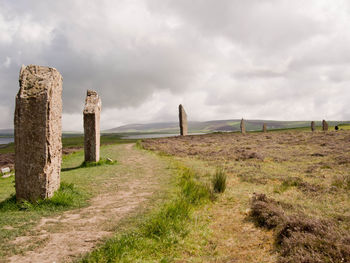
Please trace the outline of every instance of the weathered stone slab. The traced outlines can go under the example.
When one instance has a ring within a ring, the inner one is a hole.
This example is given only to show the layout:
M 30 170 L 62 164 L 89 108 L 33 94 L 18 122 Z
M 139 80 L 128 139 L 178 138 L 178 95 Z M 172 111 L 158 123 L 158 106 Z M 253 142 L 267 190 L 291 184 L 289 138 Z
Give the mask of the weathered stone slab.
M 179 119 L 180 131 L 180 135 L 185 136 L 188 134 L 188 130 L 187 115 L 185 111 L 183 106 L 180 103 L 179 108 Z
M 16 196 L 17 200 L 25 199 L 28 200 L 34 200 L 51 197 L 60 185 L 60 175 L 62 155 L 62 145 L 61 141 L 62 127 L 61 121 L 62 111 L 62 76 L 56 69 L 52 68 L 33 65 L 22 66 L 19 78 L 20 89 L 16 97 L 16 104 L 14 124 L 15 132 L 15 178 Z
M 242 118 L 240 125 L 240 129 L 242 134 L 245 134 L 246 133 L 245 120 Z
M 101 104 L 101 100 L 98 95 L 96 91 L 88 90 L 87 93 L 84 110 L 83 112 L 84 118 L 84 144 L 85 162 L 98 162 L 100 159 L 100 120 Z
M 265 122 L 263 125 L 263 132 L 266 133 L 267 131 L 267 126 Z
M 324 119 L 322 122 L 322 130 L 324 131 L 328 131 L 328 124 Z
M 313 120 L 311 123 L 311 131 L 314 132 L 315 130 L 315 123 Z

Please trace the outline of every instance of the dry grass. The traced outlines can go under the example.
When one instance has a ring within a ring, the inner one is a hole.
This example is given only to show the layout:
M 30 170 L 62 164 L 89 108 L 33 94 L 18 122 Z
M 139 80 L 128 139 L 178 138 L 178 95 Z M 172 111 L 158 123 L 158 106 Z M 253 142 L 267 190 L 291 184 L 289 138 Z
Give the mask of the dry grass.
M 340 233 L 336 238 L 348 241 L 340 234 L 350 230 L 350 172 L 350 131 L 344 130 L 336 132 L 325 132 L 288 131 L 264 133 L 249 133 L 245 135 L 234 133 L 212 134 L 206 135 L 144 140 L 141 145 L 146 149 L 157 151 L 169 155 L 174 155 L 186 165 L 203 172 L 214 171 L 216 167 L 223 167 L 227 174 L 227 189 L 223 195 L 210 210 L 211 222 L 209 226 L 212 231 L 211 239 L 214 257 L 206 261 L 211 262 L 277 262 L 275 251 L 279 251 L 279 262 L 309 262 L 300 258 L 293 261 L 282 261 L 283 249 L 276 249 L 276 240 L 273 231 L 258 227 L 247 215 L 251 205 L 251 197 L 254 192 L 264 193 L 278 205 L 270 209 L 271 217 L 270 221 L 263 223 L 274 229 L 279 223 L 281 213 L 287 218 L 291 215 L 302 215 L 306 218 L 320 222 L 329 222 L 335 233 Z M 296 247 L 290 247 L 290 251 L 301 253 Z M 336 241 L 329 239 L 328 245 L 332 245 Z M 340 262 L 334 254 L 334 260 L 328 262 Z M 286 248 L 289 243 L 283 241 Z

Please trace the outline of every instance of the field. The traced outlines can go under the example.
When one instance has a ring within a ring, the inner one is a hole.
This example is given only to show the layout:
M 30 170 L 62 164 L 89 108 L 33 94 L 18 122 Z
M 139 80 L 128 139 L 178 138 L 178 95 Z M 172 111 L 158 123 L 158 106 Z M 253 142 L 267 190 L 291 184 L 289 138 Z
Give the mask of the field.
M 350 250 L 350 176 L 349 172 L 350 158 L 350 132 L 346 130 L 335 132 L 313 132 L 298 130 L 288 130 L 265 133 L 249 133 L 244 135 L 237 133 L 221 133 L 206 135 L 144 140 L 141 145 L 146 149 L 173 156 L 201 174 L 206 178 L 205 174 L 223 168 L 227 175 L 227 191 L 210 209 L 211 222 L 209 228 L 213 234 L 209 241 L 213 256 L 208 262 L 348 262 Z M 204 255 L 196 255 L 193 260 L 203 261 Z
M 83 166 L 82 136 L 73 136 L 62 139 L 67 153 L 63 157 L 61 181 L 62 186 L 52 199 L 31 203 L 15 203 L 13 178 L 0 179 L 0 262 L 218 262 L 267 262 L 292 263 L 350 262 L 350 173 L 350 133 L 349 126 L 341 126 L 341 131 L 311 132 L 304 128 L 248 133 L 215 133 L 204 135 L 151 139 L 139 141 L 125 140 L 114 134 L 102 136 L 101 155 L 103 159 L 111 158 L 117 162 L 110 164 L 103 162 L 98 166 Z

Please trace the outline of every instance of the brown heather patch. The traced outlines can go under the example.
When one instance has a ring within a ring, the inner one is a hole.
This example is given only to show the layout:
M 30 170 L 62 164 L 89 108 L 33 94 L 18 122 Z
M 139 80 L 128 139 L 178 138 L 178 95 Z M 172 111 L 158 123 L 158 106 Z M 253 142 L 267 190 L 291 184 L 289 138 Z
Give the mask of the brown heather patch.
M 270 229 L 274 228 L 284 223 L 287 219 L 287 218 L 281 206 L 276 201 L 272 199 L 268 199 L 265 194 L 254 194 L 252 198 L 251 211 L 251 215 L 258 225 Z
M 304 215 L 296 215 L 288 218 L 288 219 L 281 227 L 277 234 L 277 239 L 278 249 L 280 253 L 279 263 L 307 263 L 344 262 L 350 262 L 350 236 L 343 231 L 339 231 L 333 223 L 329 221 L 323 220 L 306 218 Z
M 350 262 L 350 235 L 344 231 L 340 231 L 333 222 L 325 220 L 315 219 L 311 219 L 300 213 L 287 216 L 281 205 L 273 199 L 267 198 L 265 194 L 254 194 L 251 203 L 251 216 L 258 225 L 270 229 L 276 229 L 276 241 L 277 249 L 280 254 L 279 263 L 313 263 L 336 262 Z
M 142 140 L 142 144 L 146 149 L 158 151 L 169 154 L 179 156 L 185 156 L 194 155 L 198 158 L 206 160 L 244 160 L 255 159 L 262 160 L 267 157 L 277 161 L 287 161 L 291 159 L 300 160 L 305 158 L 323 161 L 324 157 L 332 156 L 335 162 L 345 164 L 350 160 L 350 154 L 348 150 L 350 146 L 349 131 L 340 131 L 338 132 L 330 132 L 326 133 L 320 132 L 270 132 L 268 136 L 261 133 L 249 133 L 243 136 L 237 133 L 221 133 L 202 135 Z

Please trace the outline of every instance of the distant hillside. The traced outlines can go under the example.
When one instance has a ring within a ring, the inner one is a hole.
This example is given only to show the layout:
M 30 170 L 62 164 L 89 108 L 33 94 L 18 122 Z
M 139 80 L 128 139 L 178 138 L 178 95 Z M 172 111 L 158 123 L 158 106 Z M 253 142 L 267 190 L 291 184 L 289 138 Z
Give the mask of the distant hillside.
M 135 124 L 131 124 L 118 127 L 103 131 L 105 133 L 179 133 L 179 126 L 178 122 L 163 122 L 161 123 Z M 202 122 L 189 122 L 189 133 L 205 133 L 221 131 L 240 131 L 240 119 L 233 119 L 231 120 L 217 120 Z M 263 123 L 266 123 L 268 129 L 282 129 L 293 128 L 306 127 L 310 126 L 310 121 L 284 121 L 262 120 L 246 120 L 246 129 L 249 131 L 261 130 Z M 350 123 L 343 121 L 328 121 L 329 125 L 335 125 L 339 124 Z M 321 126 L 321 120 L 315 123 L 317 126 Z
M 13 136 L 14 134 L 14 130 L 12 129 L 0 129 L 0 136 Z

